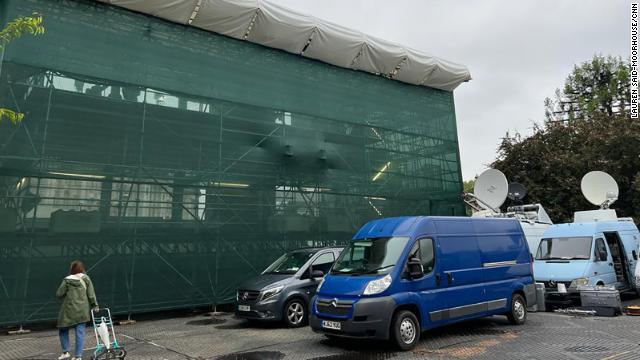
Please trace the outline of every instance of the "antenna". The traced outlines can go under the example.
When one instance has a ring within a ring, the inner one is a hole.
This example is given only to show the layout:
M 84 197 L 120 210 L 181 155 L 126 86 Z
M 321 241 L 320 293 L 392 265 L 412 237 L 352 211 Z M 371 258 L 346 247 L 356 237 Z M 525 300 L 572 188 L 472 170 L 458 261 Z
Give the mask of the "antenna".
M 527 190 L 525 186 L 520 183 L 514 182 L 508 185 L 508 198 L 514 201 L 521 201 L 527 194 Z
M 501 171 L 494 169 L 488 169 L 481 174 L 475 181 L 474 190 L 474 196 L 480 206 L 487 210 L 491 210 L 497 213 L 500 212 L 499 208 L 506 200 L 508 192 L 508 182 L 505 175 Z
M 599 171 L 592 171 L 583 176 L 581 183 L 581 189 L 584 196 L 589 202 L 603 209 L 607 209 L 618 199 L 619 191 L 618 185 L 613 177 L 605 172 Z

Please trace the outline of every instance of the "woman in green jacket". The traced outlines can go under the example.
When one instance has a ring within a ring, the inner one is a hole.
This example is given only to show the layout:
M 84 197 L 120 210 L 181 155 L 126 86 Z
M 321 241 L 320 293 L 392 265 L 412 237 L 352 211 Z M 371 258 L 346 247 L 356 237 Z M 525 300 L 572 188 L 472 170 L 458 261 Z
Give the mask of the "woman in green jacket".
M 63 354 L 57 359 L 62 360 L 66 359 L 81 360 L 84 344 L 85 328 L 85 324 L 90 321 L 90 310 L 98 307 L 93 285 L 89 276 L 85 274 L 85 268 L 81 261 L 76 260 L 71 263 L 70 270 L 70 275 L 64 278 L 56 293 L 57 297 L 63 300 L 57 323 Z M 75 355 L 72 359 L 70 353 L 69 331 L 71 328 L 75 329 Z

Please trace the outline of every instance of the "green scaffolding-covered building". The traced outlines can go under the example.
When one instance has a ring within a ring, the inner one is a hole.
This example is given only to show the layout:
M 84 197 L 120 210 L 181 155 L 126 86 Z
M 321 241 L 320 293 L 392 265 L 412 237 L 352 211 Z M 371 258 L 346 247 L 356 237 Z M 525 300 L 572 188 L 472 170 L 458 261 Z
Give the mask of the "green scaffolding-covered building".
M 403 215 L 464 215 L 453 89 L 470 78 L 466 68 L 263 2 L 219 0 L 113 0 L 104 2 L 85 0 L 9 0 L 0 2 L 1 23 L 36 12 L 43 15 L 46 33 L 39 37 L 24 36 L 5 47 L 0 68 L 0 105 L 26 114 L 20 126 L 3 120 L 0 124 L 0 326 L 56 319 L 58 306 L 54 293 L 73 259 L 86 262 L 101 304 L 120 314 L 233 303 L 237 282 L 257 273 L 288 248 L 341 244 L 369 219 Z

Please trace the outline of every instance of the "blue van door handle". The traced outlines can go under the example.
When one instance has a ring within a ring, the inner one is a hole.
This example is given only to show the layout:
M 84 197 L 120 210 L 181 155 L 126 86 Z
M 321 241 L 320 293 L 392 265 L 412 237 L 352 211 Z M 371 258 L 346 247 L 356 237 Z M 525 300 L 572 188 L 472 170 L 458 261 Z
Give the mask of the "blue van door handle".
M 454 279 L 452 274 L 451 273 L 447 273 L 448 282 L 449 284 L 453 283 Z
M 441 283 L 441 276 L 440 274 L 436 274 L 435 277 L 435 281 L 437 286 L 439 286 Z

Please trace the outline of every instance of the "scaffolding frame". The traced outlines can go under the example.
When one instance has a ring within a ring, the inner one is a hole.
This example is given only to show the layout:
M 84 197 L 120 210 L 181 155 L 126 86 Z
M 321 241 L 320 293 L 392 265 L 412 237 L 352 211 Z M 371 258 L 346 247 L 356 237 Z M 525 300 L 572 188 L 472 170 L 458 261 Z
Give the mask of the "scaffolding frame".
M 72 259 L 84 260 L 96 286 L 99 301 L 119 314 L 216 305 L 233 301 L 238 282 L 258 273 L 283 252 L 298 247 L 344 244 L 362 224 L 374 218 L 405 215 L 463 215 L 464 206 L 458 195 L 462 188 L 452 94 L 403 84 L 294 57 L 282 58 L 287 64 L 312 71 L 304 76 L 315 83 L 337 70 L 355 90 L 374 84 L 384 89 L 387 83 L 404 96 L 394 100 L 387 111 L 360 109 L 364 117 L 346 115 L 388 96 L 382 92 L 372 99 L 335 97 L 333 116 L 327 116 L 324 103 L 308 101 L 309 108 L 264 106 L 248 98 L 217 98 L 59 69 L 31 64 L 20 46 L 8 50 L 0 75 L 0 102 L 28 115 L 20 125 L 0 124 L 0 296 L 0 326 L 55 319 L 58 305 L 52 295 Z M 83 2 L 30 0 L 22 2 L 9 1 L 9 15 L 51 6 L 61 15 L 48 19 L 54 34 L 59 21 L 105 21 L 90 16 L 104 8 Z M 166 36 L 198 37 L 197 32 L 149 18 L 150 27 Z M 112 9 L 115 23 L 142 16 Z M 279 85 L 255 79 L 265 92 L 277 91 Z M 264 48 L 266 56 L 282 56 Z M 70 16 L 84 11 L 89 18 Z M 326 81 L 317 92 L 334 84 Z M 64 37 L 52 37 L 48 41 L 63 41 Z

